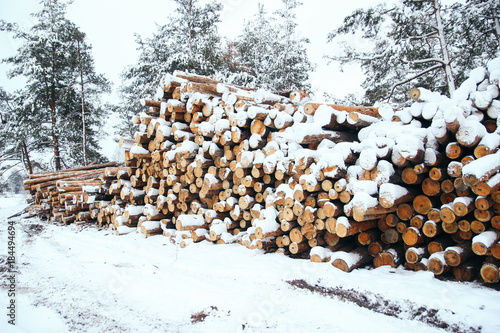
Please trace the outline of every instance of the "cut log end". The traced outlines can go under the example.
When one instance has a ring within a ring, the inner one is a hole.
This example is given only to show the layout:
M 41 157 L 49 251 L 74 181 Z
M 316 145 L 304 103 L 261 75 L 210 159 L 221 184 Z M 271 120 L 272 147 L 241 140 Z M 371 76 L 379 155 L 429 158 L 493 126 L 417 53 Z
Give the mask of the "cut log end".
M 486 283 L 497 283 L 500 279 L 500 275 L 498 266 L 490 263 L 486 263 L 481 267 L 480 274 L 481 276 Z

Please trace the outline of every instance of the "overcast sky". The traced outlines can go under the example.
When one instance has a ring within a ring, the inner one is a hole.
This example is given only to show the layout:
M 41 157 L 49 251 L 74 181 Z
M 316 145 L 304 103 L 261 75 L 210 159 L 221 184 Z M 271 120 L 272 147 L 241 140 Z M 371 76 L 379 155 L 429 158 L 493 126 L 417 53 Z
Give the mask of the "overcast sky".
M 115 89 L 119 84 L 119 74 L 126 66 L 134 63 L 137 59 L 138 54 L 134 37 L 134 32 L 146 37 L 151 36 L 156 29 L 156 24 L 166 24 L 167 18 L 175 7 L 173 1 L 163 0 L 76 0 L 69 6 L 67 17 L 74 22 L 87 34 L 88 40 L 92 45 L 96 68 L 99 73 L 104 73 L 114 84 Z M 304 4 L 297 12 L 300 33 L 311 40 L 308 50 L 311 61 L 316 64 L 316 70 L 311 76 L 313 90 L 329 92 L 340 97 L 350 93 L 361 92 L 362 73 L 354 67 L 349 69 L 346 73 L 341 73 L 334 64 L 328 65 L 323 57 L 334 46 L 326 43 L 326 35 L 340 24 L 345 16 L 357 8 L 369 6 L 377 2 L 373 0 L 340 1 L 324 0 L 304 0 Z M 221 35 L 233 38 L 240 34 L 245 20 L 251 19 L 257 10 L 258 0 L 220 0 L 224 7 L 221 17 L 220 30 Z M 0 0 L 0 18 L 10 22 L 15 22 L 27 30 L 32 26 L 33 20 L 29 13 L 37 12 L 42 8 L 38 0 Z M 18 45 L 6 33 L 0 32 L 0 59 L 16 54 Z M 10 80 L 4 75 L 8 68 L 5 64 L 0 64 L 0 85 L 10 92 L 23 84 L 22 79 Z M 269 14 L 281 6 L 281 0 L 262 0 Z

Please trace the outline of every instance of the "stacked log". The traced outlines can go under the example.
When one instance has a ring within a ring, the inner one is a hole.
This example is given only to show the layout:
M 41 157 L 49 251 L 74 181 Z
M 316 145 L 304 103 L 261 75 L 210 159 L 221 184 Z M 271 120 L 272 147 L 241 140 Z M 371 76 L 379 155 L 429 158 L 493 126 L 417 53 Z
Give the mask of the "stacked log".
M 221 83 L 211 78 L 182 72 L 166 75 L 161 81 L 162 96 L 157 100 L 143 100 L 146 110 L 133 118 L 138 128 L 133 139 L 121 139 L 130 173 L 128 181 L 112 180 L 108 193 L 115 196 L 112 202 L 100 208 L 101 220 L 121 234 L 135 230 L 149 236 L 163 233 L 184 246 L 205 240 L 221 244 L 237 242 L 249 248 L 278 252 L 319 262 L 328 262 L 345 272 L 368 265 L 404 266 L 414 270 L 431 270 L 435 275 L 452 274 L 457 280 L 471 280 L 478 271 L 486 282 L 497 283 L 500 254 L 499 231 L 500 227 L 500 136 L 497 130 L 500 108 L 498 89 L 498 60 L 490 62 L 490 68 L 474 70 L 452 99 L 420 88 L 413 89 L 409 95 L 415 100 L 411 106 L 397 111 L 387 104 L 377 107 L 354 107 L 310 102 L 304 92 L 275 93 Z
M 118 168 L 116 163 L 110 163 L 106 164 L 94 165 L 55 172 L 32 174 L 24 181 L 24 189 L 29 192 L 32 197 L 32 203 L 29 208 L 31 215 L 43 216 L 51 222 L 76 223 L 86 223 L 90 220 L 96 220 L 96 216 L 100 207 L 95 203 L 106 198 L 111 199 L 107 194 L 108 188 L 108 180 L 116 175 Z

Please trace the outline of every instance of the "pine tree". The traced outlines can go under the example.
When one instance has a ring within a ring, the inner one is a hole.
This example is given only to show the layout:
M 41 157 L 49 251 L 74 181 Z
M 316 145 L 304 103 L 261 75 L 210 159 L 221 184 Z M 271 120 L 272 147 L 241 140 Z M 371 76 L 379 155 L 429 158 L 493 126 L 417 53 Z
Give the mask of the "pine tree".
M 366 76 L 363 86 L 366 91 L 365 97 L 368 103 L 372 104 L 381 99 L 390 99 L 394 102 L 404 102 L 407 98 L 407 92 L 413 85 L 422 86 L 452 95 L 455 89 L 455 73 L 451 65 L 458 52 L 456 46 L 450 44 L 453 34 L 452 27 L 449 23 L 450 13 L 447 7 L 442 6 L 440 0 L 407 0 L 398 2 L 394 7 L 389 8 L 383 4 L 367 9 L 360 9 L 345 18 L 342 26 L 329 34 L 328 41 L 333 42 L 339 36 L 350 36 L 352 40 L 362 41 L 373 46 L 361 50 L 347 41 L 340 42 L 342 53 L 327 56 L 332 60 L 345 64 L 355 61 L 359 63 Z
M 201 75 L 214 75 L 220 67 L 222 51 L 220 47 L 221 38 L 218 32 L 217 24 L 220 20 L 221 3 L 212 2 L 200 7 L 198 0 L 175 0 L 177 7 L 174 13 L 165 19 L 167 24 L 158 26 L 156 31 L 150 38 L 135 37 L 140 53 L 137 63 L 127 68 L 122 75 L 124 82 L 121 92 L 141 98 L 154 95 L 158 83 L 163 75 L 178 70 L 194 72 Z
M 302 4 L 296 0 L 283 0 L 283 7 L 270 15 L 266 11 L 263 4 L 259 3 L 258 10 L 253 19 L 245 23 L 243 31 L 233 44 L 237 48 L 235 64 L 240 68 L 230 70 L 229 81 L 237 84 L 274 90 L 292 90 L 309 88 L 309 73 L 313 68 L 307 57 L 306 45 L 309 41 L 298 34 L 295 11 Z
M 33 152 L 39 150 L 42 145 L 38 140 L 34 140 L 28 133 L 33 133 L 37 131 L 39 127 L 24 121 L 24 115 L 31 111 L 30 109 L 24 110 L 19 109 L 27 107 L 22 104 L 23 96 L 18 92 L 10 94 L 0 87 L 0 188 L 7 186 L 1 180 L 20 173 L 25 174 L 29 174 L 33 173 L 34 168 L 40 168 L 40 164 L 33 160 L 30 156 Z
M 82 155 L 78 154 L 75 157 L 79 160 L 83 159 L 83 164 L 87 165 L 89 160 L 96 161 L 102 159 L 98 150 L 99 145 L 96 139 L 98 135 L 97 129 L 99 129 L 103 119 L 107 113 L 100 105 L 100 101 L 99 96 L 105 92 L 110 92 L 110 82 L 101 74 L 96 73 L 94 65 L 94 60 L 91 53 L 92 49 L 86 40 L 86 34 L 80 31 L 77 27 L 73 26 L 72 38 L 73 42 L 72 64 L 75 68 L 74 89 L 79 93 L 81 121 L 81 135 Z
M 294 90 L 310 88 L 310 84 L 308 83 L 309 73 L 314 68 L 308 59 L 306 46 L 309 42 L 308 38 L 301 37 L 297 32 L 297 25 L 295 11 L 302 3 L 296 0 L 282 0 L 284 7 L 275 13 L 278 17 L 278 29 L 277 48 L 275 52 L 277 60 L 272 77 L 274 84 L 274 88 L 278 90 Z
M 85 156 L 99 162 L 104 159 L 98 152 L 97 131 L 93 126 L 99 123 L 97 118 L 103 116 L 96 106 L 99 102 L 99 95 L 104 91 L 109 90 L 109 83 L 101 76 L 95 74 L 90 48 L 86 43 L 84 34 L 71 22 L 65 18 L 66 3 L 58 0 L 45 0 L 41 11 L 33 15 L 38 21 L 29 32 L 24 32 L 14 24 L 2 23 L 2 29 L 14 33 L 14 38 L 22 40 L 22 44 L 15 56 L 3 60 L 14 67 L 9 73 L 10 77 L 23 76 L 28 80 L 23 92 L 23 107 L 15 109 L 22 114 L 23 122 L 39 126 L 36 131 L 28 133 L 52 151 L 52 162 L 56 170 L 75 165 L 86 164 Z M 87 139 L 84 147 L 83 140 L 85 132 Z M 80 96 L 77 90 L 80 86 Z M 86 118 L 85 125 L 81 125 Z M 86 97 L 82 93 L 82 87 Z
M 172 73 L 176 70 L 192 72 L 202 75 L 215 75 L 220 69 L 222 65 L 222 59 L 221 38 L 218 31 L 217 24 L 220 20 L 220 12 L 223 6 L 218 2 L 214 1 L 201 6 L 198 0 L 174 0 L 177 6 L 175 12 L 165 18 L 166 25 L 159 25 L 151 37 L 144 38 L 136 35 L 137 48 L 140 53 L 137 63 L 126 68 L 122 74 L 122 83 L 120 87 L 120 105 L 114 108 L 120 112 L 123 125 L 117 128 L 119 134 L 128 136 L 133 128 L 130 115 L 136 114 L 141 109 L 140 100 L 144 98 L 153 98 L 157 90 L 158 84 L 163 76 L 167 73 Z
M 456 74 L 460 76 L 460 81 L 465 80 L 468 70 L 485 64 L 490 60 L 496 57 L 500 56 L 500 2 L 495 0 L 468 0 L 463 4 L 457 3 L 452 6 L 451 11 L 454 32 L 458 37 L 455 42 L 456 46 L 459 51 L 459 55 L 456 59 L 455 67 L 459 69 Z
M 258 10 L 253 19 L 245 23 L 242 33 L 236 41 L 235 44 L 238 50 L 239 58 L 240 74 L 232 78 L 232 81 L 237 84 L 253 87 L 259 87 L 273 90 L 274 86 L 273 78 L 270 74 L 275 71 L 275 58 L 277 46 L 277 31 L 275 22 L 275 18 L 268 16 L 263 4 L 259 3 Z

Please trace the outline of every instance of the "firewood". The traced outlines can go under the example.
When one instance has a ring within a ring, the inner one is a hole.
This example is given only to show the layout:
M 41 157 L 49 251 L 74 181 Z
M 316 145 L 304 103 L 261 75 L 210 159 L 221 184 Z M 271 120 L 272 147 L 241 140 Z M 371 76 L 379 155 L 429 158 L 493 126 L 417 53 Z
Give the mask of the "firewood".
M 492 230 L 483 232 L 476 236 L 472 240 L 472 248 L 473 252 L 477 255 L 486 255 L 488 252 L 498 240 L 500 237 L 500 231 L 496 230 Z
M 488 257 L 484 263 L 483 264 L 480 270 L 480 274 L 483 280 L 487 283 L 495 283 L 499 281 L 500 279 L 500 269 L 499 271 L 500 264 L 500 260 L 497 259 L 493 257 Z
M 405 254 L 405 258 L 407 262 L 414 264 L 421 261 L 423 258 L 427 258 L 429 255 L 427 248 L 425 247 L 418 248 L 414 247 L 411 247 L 406 250 Z
M 472 258 L 473 254 L 472 248 L 468 242 L 464 242 L 455 246 L 449 247 L 446 248 L 444 256 L 447 264 L 453 267 L 458 266 L 464 263 L 469 259 Z
M 445 256 L 445 251 L 440 251 L 434 253 L 429 257 L 428 270 L 432 272 L 436 275 L 440 275 L 449 270 L 450 266 L 446 263 Z
M 349 252 L 339 251 L 335 252 L 333 256 L 335 258 L 332 262 L 333 266 L 345 272 L 350 272 L 355 269 L 360 267 L 372 261 L 372 258 L 366 247 L 359 247 Z
M 403 246 L 398 246 L 385 250 L 383 250 L 373 258 L 373 265 L 376 267 L 380 267 L 386 265 L 388 265 L 394 268 L 400 265 L 404 259 L 404 254 L 405 252 Z
M 331 107 L 336 110 L 341 111 L 352 112 L 356 112 L 376 117 L 379 117 L 378 110 L 377 108 L 365 107 L 353 107 L 331 104 L 325 104 L 330 107 Z M 309 115 L 314 115 L 315 111 L 323 104 L 315 103 L 309 103 L 305 104 L 304 109 L 305 113 Z

